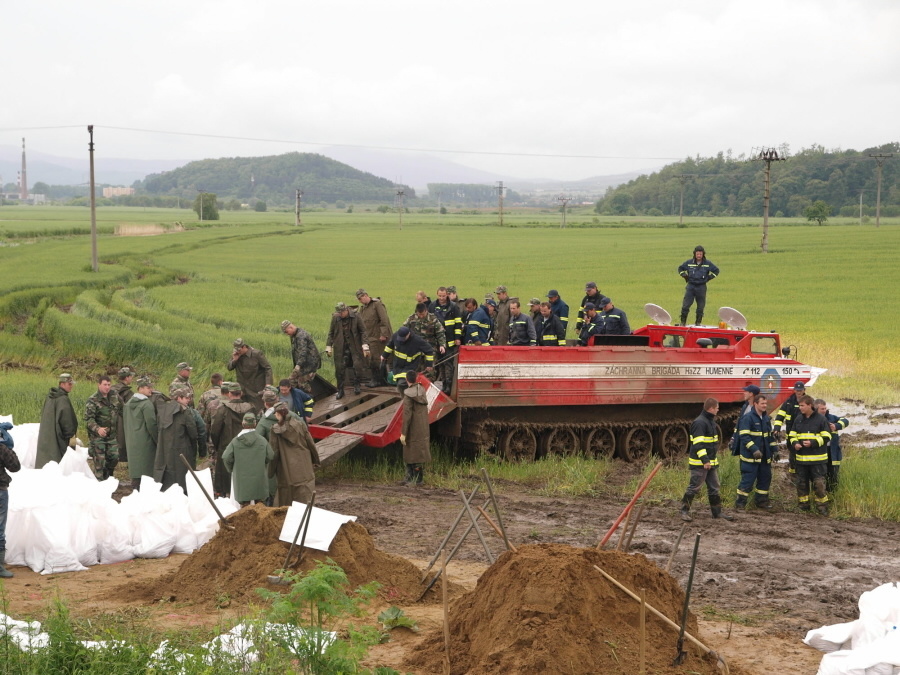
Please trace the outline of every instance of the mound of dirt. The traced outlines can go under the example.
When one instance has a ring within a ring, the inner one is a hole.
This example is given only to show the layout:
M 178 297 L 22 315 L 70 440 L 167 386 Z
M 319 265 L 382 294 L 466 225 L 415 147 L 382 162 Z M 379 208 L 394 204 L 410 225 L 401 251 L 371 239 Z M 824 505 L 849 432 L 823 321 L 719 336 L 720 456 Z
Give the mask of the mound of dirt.
M 647 603 L 678 623 L 685 595 L 674 579 L 643 556 L 577 548 L 554 543 L 520 546 L 517 553 L 506 552 L 480 577 L 476 589 L 454 601 L 450 610 L 450 649 L 451 673 L 461 675 L 521 673 L 613 674 L 632 675 L 639 670 L 639 605 L 592 568 L 598 566 L 635 593 L 644 588 Z M 648 672 L 716 674 L 716 664 L 703 658 L 689 642 L 684 643 L 688 656 L 679 668 L 670 666 L 676 654 L 677 633 L 648 612 L 646 624 L 646 663 Z M 444 645 L 441 628 L 426 637 L 418 653 L 408 665 L 417 672 L 441 673 Z M 689 616 L 688 632 L 697 636 L 697 618 Z
M 255 589 L 261 587 L 277 590 L 286 587 L 267 583 L 267 577 L 283 567 L 290 545 L 278 540 L 288 507 L 270 508 L 260 505 L 253 505 L 241 509 L 227 518 L 234 530 L 221 529 L 207 544 L 189 556 L 175 572 L 145 584 L 126 585 L 112 590 L 109 595 L 122 600 L 140 602 L 174 601 L 223 606 L 232 601 L 245 601 L 256 597 Z M 300 566 L 292 565 L 292 570 L 304 572 L 315 567 L 316 561 L 330 558 L 342 567 L 352 588 L 373 581 L 381 583 L 383 596 L 393 602 L 414 602 L 424 587 L 420 584 L 421 572 L 414 564 L 403 558 L 378 550 L 364 526 L 350 521 L 342 526 L 327 553 L 311 549 L 307 550 Z M 423 600 L 428 602 L 441 600 L 434 588 Z M 296 547 L 291 559 L 295 562 L 298 552 Z

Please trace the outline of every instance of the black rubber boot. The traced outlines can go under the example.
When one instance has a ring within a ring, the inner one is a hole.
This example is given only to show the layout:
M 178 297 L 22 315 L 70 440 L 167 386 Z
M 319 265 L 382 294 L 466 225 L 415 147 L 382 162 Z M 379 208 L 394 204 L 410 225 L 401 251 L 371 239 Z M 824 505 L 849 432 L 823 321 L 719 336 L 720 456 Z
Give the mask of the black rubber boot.
M 10 578 L 15 577 L 13 573 L 6 569 L 5 564 L 5 557 L 6 553 L 5 549 L 0 549 L 0 578 Z
M 735 520 L 731 514 L 722 512 L 721 500 L 721 496 L 710 496 L 710 506 L 713 519 L 714 518 L 720 518 L 729 521 Z
M 354 385 L 353 392 L 354 394 L 359 395 L 361 392 L 360 383 L 357 381 Z
M 686 323 L 687 317 L 687 313 L 682 313 L 681 317 L 680 318 L 680 323 L 677 325 L 684 326 Z
M 409 485 L 418 486 L 422 485 L 424 479 L 423 464 L 412 464 L 412 478 Z
M 696 317 L 695 325 L 702 325 L 703 314 L 697 314 Z
M 338 381 L 337 385 L 337 389 L 336 396 L 335 394 L 336 399 L 340 399 L 344 397 L 345 393 L 344 386 L 343 382 Z
M 821 515 L 827 517 L 829 516 L 829 507 L 827 503 L 822 504 L 817 504 L 817 512 Z
M 398 484 L 403 485 L 409 485 L 413 479 L 413 466 L 415 465 L 410 464 L 406 464 L 406 473 L 404 479 Z
M 686 522 L 692 521 L 692 517 L 690 512 L 691 504 L 693 500 L 693 496 L 685 494 L 682 499 L 682 506 L 680 510 L 680 515 L 682 520 Z
M 748 502 L 746 496 L 740 495 L 736 498 L 735 505 L 735 510 L 742 510 L 746 508 Z

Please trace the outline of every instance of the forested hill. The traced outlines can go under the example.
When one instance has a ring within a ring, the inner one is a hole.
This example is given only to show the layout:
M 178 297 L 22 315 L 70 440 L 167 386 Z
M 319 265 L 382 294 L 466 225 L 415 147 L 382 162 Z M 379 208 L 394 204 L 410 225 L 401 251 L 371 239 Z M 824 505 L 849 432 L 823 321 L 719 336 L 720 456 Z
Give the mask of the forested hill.
M 757 216 L 762 214 L 765 162 L 751 161 L 744 155 L 735 156 L 729 151 L 710 158 L 696 157 L 672 164 L 653 174 L 645 175 L 609 190 L 596 206 L 599 213 L 658 215 L 678 214 L 682 183 L 684 190 L 684 214 L 698 216 Z M 881 200 L 883 215 L 900 215 L 900 143 L 895 142 L 860 151 L 850 150 L 826 150 L 822 145 L 804 149 L 794 154 L 788 152 L 786 161 L 771 162 L 770 214 L 785 216 L 802 216 L 806 207 L 818 200 L 826 202 L 835 214 L 858 215 L 861 189 L 866 214 L 874 212 L 877 181 L 877 162 L 870 154 L 894 154 L 883 165 Z M 781 147 L 778 154 L 784 154 L 786 148 Z
M 194 199 L 199 191 L 215 193 L 219 199 L 236 199 L 244 201 L 256 198 L 271 204 L 294 204 L 296 189 L 303 190 L 303 204 L 313 204 L 343 200 L 349 202 L 393 202 L 398 188 L 392 181 L 355 169 L 347 165 L 318 154 L 294 152 L 276 156 L 220 158 L 192 162 L 175 170 L 149 175 L 142 181 L 135 183 L 136 193 L 179 196 Z M 414 189 L 400 185 L 407 199 L 415 196 Z

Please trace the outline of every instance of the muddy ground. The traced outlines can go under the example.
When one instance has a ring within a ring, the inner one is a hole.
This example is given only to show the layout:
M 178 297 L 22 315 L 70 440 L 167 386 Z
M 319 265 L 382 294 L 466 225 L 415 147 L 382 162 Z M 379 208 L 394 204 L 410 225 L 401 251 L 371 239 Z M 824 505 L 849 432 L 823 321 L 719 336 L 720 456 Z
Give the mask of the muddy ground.
M 670 571 L 682 585 L 686 582 L 695 533 L 701 533 L 700 554 L 691 605 L 700 622 L 702 637 L 736 666 L 748 672 L 814 673 L 821 655 L 799 642 L 808 629 L 857 618 L 856 601 L 862 592 L 900 577 L 900 525 L 875 521 L 830 519 L 783 510 L 765 514 L 754 510 L 738 514 L 735 521 L 713 520 L 702 505 L 696 510 Z M 187 556 L 173 556 L 160 560 L 142 560 L 92 568 L 86 572 L 41 577 L 24 568 L 14 568 L 17 577 L 5 582 L 10 614 L 17 618 L 42 617 L 56 592 L 69 601 L 75 616 L 90 617 L 107 614 L 148 618 L 161 627 L 215 626 L 247 613 L 247 605 L 213 597 L 204 603 L 126 600 L 126 588 L 140 582 L 151 582 L 178 568 Z M 357 516 L 381 550 L 404 557 L 423 567 L 432 556 L 461 507 L 458 493 L 428 487 L 372 486 L 327 482 L 319 485 L 317 506 Z M 623 508 L 623 499 L 541 497 L 511 485 L 497 485 L 503 518 L 512 543 L 550 542 L 585 547 L 594 546 Z M 648 503 L 630 548 L 664 568 L 682 524 L 675 503 Z M 474 535 L 464 544 L 452 565 L 450 579 L 471 589 L 488 564 L 482 546 Z M 405 633 L 373 650 L 369 661 L 411 672 L 404 664 L 420 643 L 421 635 Z M 440 627 L 441 605 L 406 603 L 403 608 L 426 629 Z M 790 494 L 781 467 L 775 478 L 781 494 Z M 503 550 L 500 538 L 486 534 L 495 556 Z M 615 481 L 626 481 L 632 469 L 624 464 Z M 374 614 L 392 603 L 385 597 L 372 608 Z

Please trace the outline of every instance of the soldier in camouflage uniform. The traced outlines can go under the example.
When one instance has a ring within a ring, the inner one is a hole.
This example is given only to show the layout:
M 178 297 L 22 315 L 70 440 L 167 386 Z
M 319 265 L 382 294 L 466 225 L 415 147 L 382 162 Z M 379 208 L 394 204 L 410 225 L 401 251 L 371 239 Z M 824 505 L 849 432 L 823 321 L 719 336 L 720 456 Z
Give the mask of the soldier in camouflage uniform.
M 118 397 L 122 407 L 133 397 L 134 392 L 130 387 L 136 373 L 128 366 L 121 368 L 118 372 L 118 382 L 112 385 L 111 389 Z M 120 462 L 127 463 L 128 461 L 126 442 L 124 427 L 124 415 L 118 416 L 117 431 L 117 436 Z
M 370 352 L 371 378 L 367 386 L 372 387 L 386 383 L 381 372 L 380 365 L 385 346 L 393 333 L 387 311 L 380 298 L 372 298 L 365 289 L 361 288 L 356 291 L 356 296 L 360 303 L 357 313 L 364 326 L 368 340 Z
M 105 480 L 111 476 L 119 460 L 117 438 L 117 422 L 121 413 L 122 405 L 117 395 L 111 391 L 111 382 L 109 376 L 103 375 L 98 379 L 98 391 L 91 395 L 86 403 L 85 420 L 89 437 L 89 454 L 94 466 L 94 473 L 98 480 Z
M 446 354 L 447 348 L 446 334 L 443 323 L 433 314 L 428 311 L 428 306 L 423 303 L 417 303 L 415 313 L 409 316 L 403 325 L 408 327 L 411 331 L 426 341 L 434 350 L 435 355 L 439 355 L 438 360 Z M 435 380 L 435 371 L 430 371 L 426 374 L 430 379 Z
M 197 410 L 200 414 L 208 433 L 212 420 L 213 416 L 218 408 L 227 398 L 222 388 L 223 382 L 223 376 L 219 373 L 215 373 L 210 377 L 211 387 L 202 394 L 197 405 Z M 209 452 L 213 451 L 211 441 L 207 438 L 207 442 L 210 448 Z
M 194 392 L 193 387 L 189 380 L 190 374 L 193 369 L 187 362 L 181 362 L 176 367 L 177 375 L 169 385 L 169 395 L 170 399 L 174 399 L 174 391 L 177 389 L 186 389 L 190 395 L 191 401 L 189 406 L 193 408 L 194 404 L 193 400 Z
M 309 333 L 288 320 L 284 320 L 281 324 L 281 330 L 291 338 L 291 354 L 294 367 L 289 377 L 291 387 L 301 389 L 311 394 L 310 384 L 315 377 L 317 371 L 322 365 L 321 357 L 313 339 Z
M 326 343 L 326 353 L 330 358 L 335 351 L 334 357 L 335 372 L 338 390 L 335 397 L 339 399 L 344 396 L 345 374 L 348 367 L 353 373 L 354 394 L 361 394 L 360 383 L 361 373 L 370 373 L 370 366 L 367 360 L 370 354 L 367 334 L 364 326 L 356 313 L 351 311 L 345 303 L 341 302 L 336 304 L 336 311 L 333 315 Z

